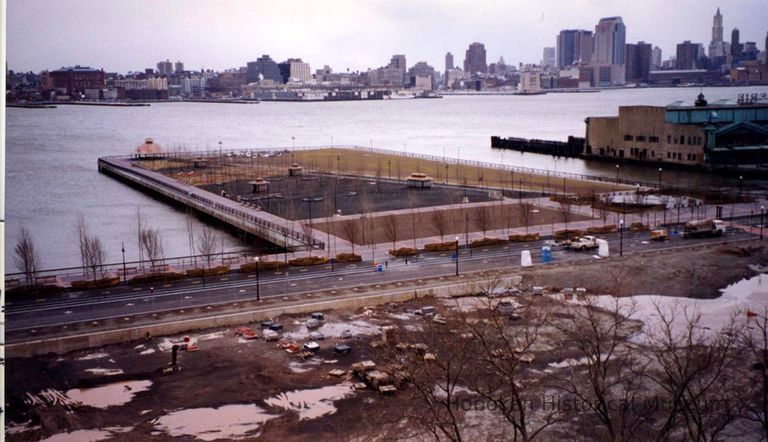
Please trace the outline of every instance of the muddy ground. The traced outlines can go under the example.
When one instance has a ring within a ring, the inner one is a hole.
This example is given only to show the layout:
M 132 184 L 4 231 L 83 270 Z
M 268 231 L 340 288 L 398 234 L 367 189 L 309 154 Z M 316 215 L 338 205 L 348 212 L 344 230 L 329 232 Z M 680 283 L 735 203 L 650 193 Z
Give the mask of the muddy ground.
M 382 366 L 393 362 L 393 344 L 374 348 L 370 343 L 381 339 L 380 327 L 396 325 L 395 341 L 410 343 L 429 342 L 437 356 L 450 355 L 452 350 L 429 336 L 435 329 L 448 333 L 469 315 L 480 319 L 490 313 L 485 298 L 439 299 L 430 298 L 351 311 L 325 312 L 328 335 L 349 328 L 353 338 L 332 337 L 319 342 L 322 350 L 308 363 L 261 339 L 245 342 L 227 329 L 214 329 L 189 334 L 199 347 L 199 352 L 180 353 L 180 371 L 164 374 L 171 357 L 169 336 L 65 354 L 7 360 L 6 381 L 7 440 L 39 440 L 69 432 L 70 441 L 112 437 L 116 440 L 166 440 L 174 435 L 184 440 L 228 438 L 280 440 L 364 440 L 379 436 L 388 438 L 425 437 L 413 422 L 403 419 L 414 404 L 414 391 L 407 386 L 388 397 L 369 389 L 313 402 L 309 393 L 298 393 L 287 408 L 274 405 L 280 394 L 332 386 L 351 381 L 329 375 L 331 369 L 349 370 L 353 363 L 370 359 Z M 656 293 L 704 298 L 716 297 L 720 288 L 754 273 L 747 266 L 768 264 L 767 249 L 756 244 L 752 248 L 727 245 L 563 266 L 538 267 L 521 271 L 521 289 L 528 291 L 534 286 L 545 286 L 551 294 L 564 287 L 584 287 L 592 294 L 616 292 L 621 295 Z M 504 437 L 504 426 L 490 412 L 474 410 L 463 415 L 469 429 L 483 439 Z M 555 331 L 547 330 L 541 347 L 533 350 L 536 360 L 529 366 L 532 373 L 542 373 L 563 359 L 563 351 L 555 355 L 546 343 Z M 306 315 L 277 317 L 284 326 L 283 339 L 306 343 Z M 532 308 L 556 311 L 568 302 L 557 296 L 536 297 L 527 294 L 517 299 Z M 447 324 L 440 324 L 411 312 L 426 305 L 433 305 Z M 351 355 L 335 356 L 331 351 L 332 345 L 343 342 L 353 346 Z M 202 422 L 206 429 L 218 428 L 217 432 L 202 433 L 194 426 Z M 191 410 L 184 418 L 169 420 L 169 416 Z M 553 427 L 553 438 L 568 430 Z M 249 407 L 245 418 L 238 406 Z M 75 389 L 105 388 L 101 390 L 75 391 Z

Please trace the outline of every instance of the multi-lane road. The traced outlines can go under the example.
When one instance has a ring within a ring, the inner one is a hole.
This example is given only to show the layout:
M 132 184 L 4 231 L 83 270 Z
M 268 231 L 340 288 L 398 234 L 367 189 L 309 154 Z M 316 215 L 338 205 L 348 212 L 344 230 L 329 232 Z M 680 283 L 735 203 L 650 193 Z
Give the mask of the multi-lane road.
M 253 273 L 243 274 L 235 272 L 226 276 L 201 279 L 193 279 L 142 286 L 120 286 L 105 290 L 70 292 L 40 300 L 19 300 L 6 304 L 6 331 L 10 333 L 9 342 L 13 342 L 14 336 L 36 328 L 57 326 L 116 318 L 157 313 L 255 300 L 257 295 L 262 299 L 286 297 L 296 293 L 317 292 L 330 293 L 334 291 L 364 286 L 390 284 L 400 281 L 454 275 L 456 271 L 456 262 L 452 253 L 422 253 L 419 257 L 407 260 L 381 257 L 382 271 L 378 271 L 371 261 L 354 264 L 337 264 L 331 272 L 330 266 L 291 268 L 287 273 L 276 271 L 261 271 L 258 277 Z M 522 250 L 530 250 L 535 264 L 540 265 L 542 241 L 469 250 L 461 249 L 459 257 L 459 272 L 520 267 L 520 258 Z M 678 238 L 665 242 L 650 241 L 648 233 L 613 233 L 598 236 L 608 241 L 611 255 L 618 255 L 621 248 L 626 256 L 639 252 L 692 246 L 725 241 L 742 241 L 759 240 L 756 236 L 748 233 L 732 231 L 722 237 L 690 240 Z M 573 252 L 555 247 L 552 253 L 552 263 L 597 259 L 592 252 Z

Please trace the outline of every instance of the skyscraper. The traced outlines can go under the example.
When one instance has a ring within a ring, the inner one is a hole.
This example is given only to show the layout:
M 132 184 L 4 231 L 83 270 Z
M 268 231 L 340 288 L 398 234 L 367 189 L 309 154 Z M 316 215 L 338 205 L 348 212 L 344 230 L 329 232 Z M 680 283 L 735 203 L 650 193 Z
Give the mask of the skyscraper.
M 486 51 L 483 44 L 475 41 L 474 43 L 470 44 L 468 50 L 466 51 L 464 63 L 464 71 L 469 75 L 474 75 L 477 73 L 487 73 Z
M 596 86 L 617 85 L 624 84 L 625 78 L 625 41 L 626 29 L 621 17 L 609 17 L 607 18 L 602 18 L 596 26 L 593 39 L 594 43 L 594 48 L 592 56 L 592 64 L 595 70 Z
M 651 69 L 652 59 L 652 45 L 642 41 L 635 44 L 627 44 L 625 57 L 626 61 L 626 80 L 631 81 L 647 81 Z
M 445 56 L 445 70 L 446 72 L 451 69 L 455 68 L 453 55 L 451 52 L 447 52 Z
M 712 35 L 712 39 L 709 46 L 709 57 L 713 58 L 725 55 L 725 51 L 723 39 L 723 35 L 722 16 L 718 7 L 718 9 L 713 19 Z
M 701 44 L 691 42 L 686 40 L 683 43 L 677 44 L 676 51 L 676 69 L 681 70 L 692 70 L 696 68 L 697 61 L 699 60 L 699 53 Z
M 592 60 L 593 42 L 593 35 L 591 31 L 581 30 L 562 30 L 557 37 L 557 67 L 564 68 L 577 62 L 588 62 Z
M 624 57 L 626 29 L 621 17 L 610 17 L 608 18 L 602 18 L 595 29 L 594 38 L 594 42 L 593 61 L 603 64 L 625 65 Z
M 184 71 L 184 65 L 181 61 L 177 61 L 174 65 L 174 70 L 176 74 L 182 74 Z
M 662 50 L 658 46 L 654 46 L 652 50 L 651 63 L 651 70 L 657 70 L 661 68 L 662 64 Z
M 165 76 L 169 75 L 174 72 L 173 71 L 173 64 L 168 60 L 164 61 L 161 61 L 157 63 L 157 69 L 158 75 L 165 75 Z
M 743 47 L 740 42 L 740 33 L 738 28 L 734 28 L 732 32 L 731 41 L 730 51 L 730 55 L 734 57 L 739 57 L 742 53 Z
M 543 50 L 542 62 L 542 66 L 547 67 L 555 67 L 556 65 L 555 58 L 556 52 L 554 47 L 545 47 Z
M 388 67 L 394 69 L 398 70 L 403 78 L 403 82 L 404 84 L 408 83 L 408 79 L 406 75 L 407 68 L 405 55 L 401 54 L 397 54 L 392 56 L 390 63 Z

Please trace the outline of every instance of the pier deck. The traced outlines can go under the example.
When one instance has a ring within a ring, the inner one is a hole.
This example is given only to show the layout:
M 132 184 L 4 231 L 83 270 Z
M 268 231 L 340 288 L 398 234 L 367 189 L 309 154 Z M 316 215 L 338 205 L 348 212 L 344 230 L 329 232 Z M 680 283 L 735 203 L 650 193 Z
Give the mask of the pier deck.
M 248 233 L 285 247 L 293 251 L 309 249 L 325 249 L 325 243 L 318 239 L 322 233 L 307 229 L 299 222 L 285 219 L 233 200 L 206 191 L 197 187 L 185 184 L 159 173 L 137 167 L 130 157 L 123 156 L 99 157 L 98 166 L 100 172 L 112 175 L 169 198 Z

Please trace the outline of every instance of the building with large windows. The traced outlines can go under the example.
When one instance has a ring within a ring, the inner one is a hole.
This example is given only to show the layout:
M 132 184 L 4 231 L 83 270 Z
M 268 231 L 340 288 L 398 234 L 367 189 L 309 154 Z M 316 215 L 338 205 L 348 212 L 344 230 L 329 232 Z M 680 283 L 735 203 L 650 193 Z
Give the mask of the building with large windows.
M 736 103 L 722 100 L 709 104 L 701 93 L 695 103 L 675 102 L 667 106 L 624 106 L 619 108 L 619 115 L 612 117 L 590 117 L 586 119 L 586 136 L 584 157 L 609 158 L 659 164 L 697 165 L 704 164 L 755 164 L 768 163 L 768 101 L 761 102 L 750 98 L 746 102 Z

